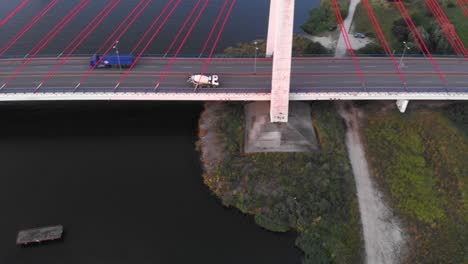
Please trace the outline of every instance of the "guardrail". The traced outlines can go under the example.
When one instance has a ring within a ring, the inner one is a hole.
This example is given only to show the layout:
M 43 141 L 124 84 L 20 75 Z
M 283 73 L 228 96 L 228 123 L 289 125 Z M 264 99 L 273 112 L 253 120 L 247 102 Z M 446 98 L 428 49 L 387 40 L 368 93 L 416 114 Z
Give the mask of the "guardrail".
M 217 58 L 255 58 L 255 55 L 235 55 L 221 54 L 217 54 L 212 57 Z M 293 57 L 312 57 L 334 57 L 334 54 L 304 54 L 302 55 Z M 165 54 L 145 54 L 141 57 L 169 58 L 175 55 L 173 54 L 167 54 L 165 57 Z M 17 55 L 6 55 L 0 56 L 0 59 L 7 59 L 28 58 L 27 54 Z M 184 58 L 207 58 L 207 55 L 193 54 L 184 54 L 177 57 Z M 390 57 L 385 54 L 356 54 L 357 57 Z M 58 59 L 63 58 L 56 54 L 40 54 L 35 56 L 35 58 L 50 58 L 57 57 Z M 432 54 L 433 57 L 440 58 L 465 58 L 455 55 Z M 410 57 L 419 58 L 426 57 L 422 54 L 405 54 L 405 57 Z M 90 57 L 94 54 L 73 54 L 69 57 Z M 256 58 L 264 58 L 266 54 L 259 54 Z M 394 57 L 400 57 L 402 54 L 394 54 Z

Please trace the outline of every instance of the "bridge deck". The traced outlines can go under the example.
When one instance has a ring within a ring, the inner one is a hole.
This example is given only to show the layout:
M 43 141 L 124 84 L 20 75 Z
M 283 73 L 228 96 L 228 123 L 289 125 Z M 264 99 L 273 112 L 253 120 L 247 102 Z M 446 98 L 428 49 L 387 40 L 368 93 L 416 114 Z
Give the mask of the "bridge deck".
M 113 90 L 121 75 L 118 69 L 97 69 L 76 91 L 74 88 L 89 69 L 88 58 L 74 58 L 65 63 L 52 78 L 42 85 L 40 89 L 36 89 L 40 82 L 59 61 L 56 59 L 34 59 L 19 75 L 0 90 L 0 100 L 16 100 L 11 98 L 29 98 L 35 100 L 52 96 L 58 100 L 75 97 L 78 99 L 85 95 L 89 98 L 129 98 L 133 96 L 145 96 L 146 100 L 171 100 L 171 95 L 177 100 L 230 100 L 258 100 L 269 95 L 271 90 L 272 66 L 272 59 L 258 59 L 257 64 L 257 74 L 253 74 L 253 59 L 214 59 L 207 71 L 220 75 L 221 88 L 206 88 L 195 91 L 185 82 L 187 76 L 200 71 L 205 61 L 204 59 L 178 59 L 166 79 L 160 85 L 157 91 L 153 89 L 168 63 L 170 59 L 146 58 L 142 60 L 118 89 Z M 292 64 L 291 87 L 291 100 L 301 100 L 297 98 L 311 98 L 303 100 L 356 99 L 431 99 L 464 99 L 468 91 L 468 61 L 461 59 L 436 59 L 447 81 L 447 86 L 445 87 L 430 62 L 423 58 L 411 58 L 405 59 L 404 75 L 408 85 L 404 87 L 389 58 L 360 58 L 359 62 L 367 85 L 362 87 L 356 74 L 353 62 L 349 59 L 325 58 L 294 58 Z M 22 59 L 0 59 L 0 87 L 22 63 Z

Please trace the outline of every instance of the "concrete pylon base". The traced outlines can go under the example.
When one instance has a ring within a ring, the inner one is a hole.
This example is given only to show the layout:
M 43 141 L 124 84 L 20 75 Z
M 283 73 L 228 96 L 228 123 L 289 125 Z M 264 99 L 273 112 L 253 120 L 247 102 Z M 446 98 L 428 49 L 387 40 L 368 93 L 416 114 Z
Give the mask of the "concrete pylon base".
M 293 102 L 290 104 L 289 119 L 289 123 L 271 123 L 269 114 L 270 106 L 269 102 L 255 102 L 245 105 L 245 112 L 246 122 L 244 150 L 246 153 L 265 152 L 310 152 L 318 150 L 318 144 L 314 128 L 312 124 L 310 107 L 307 103 Z
M 396 104 L 398 108 L 401 113 L 405 113 L 407 107 L 409 103 L 409 100 L 398 100 L 397 99 Z

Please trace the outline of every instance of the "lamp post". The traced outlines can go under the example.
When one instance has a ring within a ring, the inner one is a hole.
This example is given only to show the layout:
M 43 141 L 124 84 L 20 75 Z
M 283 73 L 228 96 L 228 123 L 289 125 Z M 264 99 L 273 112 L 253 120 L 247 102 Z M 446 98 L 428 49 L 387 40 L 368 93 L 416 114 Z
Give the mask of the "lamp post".
M 121 66 L 119 53 L 118 46 L 119 41 L 118 40 L 115 42 L 115 46 L 114 44 L 113 49 L 117 50 L 116 51 L 117 56 L 118 60 L 119 67 L 120 69 L 120 73 L 122 73 L 122 66 Z
M 405 45 L 402 56 L 400 59 L 399 65 L 400 69 L 402 67 L 404 67 L 404 63 L 403 60 L 406 50 L 409 50 L 410 48 L 405 41 L 403 41 L 404 47 Z
M 258 42 L 256 41 L 254 42 L 255 48 L 254 63 L 254 73 L 256 76 L 257 61 L 257 53 L 259 49 L 257 46 Z

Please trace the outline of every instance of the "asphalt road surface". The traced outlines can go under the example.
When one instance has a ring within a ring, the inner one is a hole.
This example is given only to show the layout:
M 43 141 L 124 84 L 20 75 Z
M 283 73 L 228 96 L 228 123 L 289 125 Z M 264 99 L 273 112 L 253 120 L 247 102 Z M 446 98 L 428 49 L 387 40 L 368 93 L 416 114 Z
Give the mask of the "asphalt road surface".
M 434 60 L 441 73 L 441 77 L 432 62 L 425 58 L 404 58 L 404 65 L 401 69 L 402 76 L 399 75 L 394 64 L 390 58 L 358 58 L 357 63 L 360 69 L 359 75 L 355 63 L 351 58 L 323 58 L 295 58 L 292 63 L 291 92 L 352 92 L 356 91 L 383 92 L 468 92 L 468 60 L 461 58 L 440 58 Z M 193 88 L 186 82 L 188 76 L 202 71 L 206 59 L 180 58 L 168 69 L 171 58 L 142 58 L 123 81 L 119 83 L 119 79 L 124 76 L 127 69 L 96 69 L 87 78 L 83 78 L 90 69 L 89 58 L 71 58 L 60 67 L 51 78 L 44 82 L 44 78 L 60 63 L 60 59 L 52 58 L 38 58 L 31 61 L 15 78 L 11 79 L 12 74 L 24 63 L 24 59 L 0 59 L 0 93 L 84 92 L 193 92 Z M 272 59 L 258 58 L 255 65 L 254 59 L 212 59 L 205 74 L 218 74 L 220 79 L 221 87 L 198 89 L 210 93 L 248 93 L 271 92 L 271 81 Z M 396 59 L 397 65 L 400 59 Z

